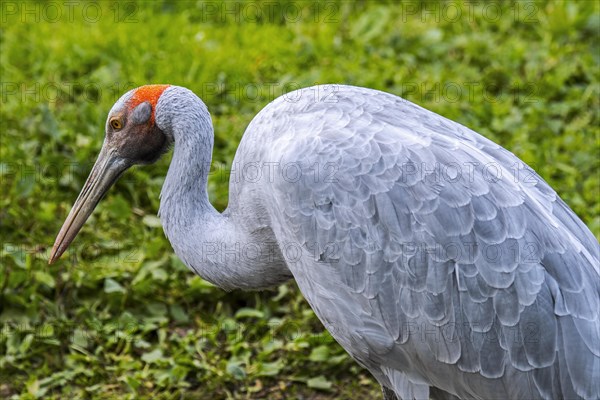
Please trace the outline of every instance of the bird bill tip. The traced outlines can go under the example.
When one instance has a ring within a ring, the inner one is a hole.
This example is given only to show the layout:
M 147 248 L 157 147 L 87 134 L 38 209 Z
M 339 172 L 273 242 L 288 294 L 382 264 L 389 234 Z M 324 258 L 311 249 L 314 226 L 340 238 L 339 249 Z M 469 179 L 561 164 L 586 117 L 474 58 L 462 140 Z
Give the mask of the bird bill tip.
M 65 242 L 64 238 L 62 234 L 62 229 L 57 237 L 49 255 L 48 264 L 50 265 L 55 263 L 59 259 L 69 246 L 70 242 Z
M 50 265 L 55 263 L 62 254 L 63 253 L 58 251 L 58 248 L 55 244 L 52 249 L 48 260 L 48 264 Z

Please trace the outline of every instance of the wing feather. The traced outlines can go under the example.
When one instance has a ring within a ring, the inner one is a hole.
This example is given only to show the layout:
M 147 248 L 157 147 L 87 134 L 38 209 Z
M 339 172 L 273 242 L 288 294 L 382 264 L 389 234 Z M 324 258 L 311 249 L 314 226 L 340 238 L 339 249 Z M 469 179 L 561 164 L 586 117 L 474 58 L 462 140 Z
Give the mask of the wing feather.
M 511 153 L 473 131 L 390 94 L 359 88 L 340 87 L 332 104 L 308 99 L 294 103 L 276 102 L 264 110 L 280 109 L 287 118 L 276 118 L 267 110 L 256 117 L 264 135 L 277 135 L 265 158 L 302 165 L 299 181 L 275 179 L 264 196 L 278 206 L 269 208 L 277 237 L 306 246 L 316 240 L 321 248 L 332 242 L 339 251 L 330 258 L 339 262 L 290 266 L 305 296 L 323 321 L 335 317 L 336 309 L 355 309 L 355 315 L 344 315 L 344 319 L 358 325 L 333 333 L 348 351 L 373 371 L 402 370 L 416 385 L 435 381 L 442 368 L 478 376 L 460 375 L 446 390 L 471 396 L 474 390 L 490 390 L 483 397 L 498 397 L 498 390 L 510 391 L 508 382 L 502 389 L 489 380 L 528 373 L 531 388 L 519 388 L 510 393 L 530 393 L 532 397 L 554 398 L 575 395 L 587 398 L 600 397 L 600 275 L 598 268 L 600 247 L 593 235 L 543 179 Z M 450 342 L 435 335 L 416 335 L 414 322 L 445 329 L 459 340 Z M 327 285 L 320 290 L 331 295 L 330 308 L 319 307 L 320 297 L 309 289 L 327 276 Z M 369 355 L 352 348 L 360 330 L 372 354 L 377 354 L 378 364 L 369 365 Z M 314 179 L 313 166 L 335 166 L 335 179 Z M 381 357 L 384 350 L 398 357 Z M 411 365 L 399 363 L 407 356 Z

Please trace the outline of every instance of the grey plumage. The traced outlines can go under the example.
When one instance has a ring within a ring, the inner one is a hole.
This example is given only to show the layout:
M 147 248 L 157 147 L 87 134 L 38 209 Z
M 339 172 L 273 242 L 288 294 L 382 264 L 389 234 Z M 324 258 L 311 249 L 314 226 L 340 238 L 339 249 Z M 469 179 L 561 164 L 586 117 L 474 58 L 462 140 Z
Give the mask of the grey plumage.
M 202 101 L 186 88 L 168 87 L 156 106 L 156 124 L 175 147 L 172 161 L 161 195 L 160 218 L 177 255 L 197 274 L 225 289 L 255 289 L 275 285 L 293 277 L 310 305 L 334 338 L 381 383 L 386 398 L 537 399 L 576 398 L 596 399 L 600 397 L 600 246 L 591 232 L 538 174 L 507 150 L 467 128 L 391 94 L 369 89 L 338 85 L 324 85 L 295 91 L 270 103 L 249 123 L 234 160 L 237 176 L 230 181 L 230 203 L 221 215 L 209 204 L 206 187 L 213 142 L 211 119 Z M 238 174 L 249 164 L 263 171 L 258 180 Z M 246 248 L 260 249 L 257 257 L 243 256 Z
M 280 98 L 265 108 L 249 126 L 235 160 L 268 160 L 284 165 L 299 165 L 302 171 L 297 183 L 278 175 L 273 183 L 262 182 L 255 199 L 266 211 L 277 241 L 323 248 L 332 243 L 337 249 L 327 261 L 307 257 L 288 265 L 307 300 L 324 323 L 335 326 L 331 333 L 351 354 L 369 368 L 384 386 L 392 387 L 397 393 L 407 393 L 407 386 L 434 386 L 463 398 L 559 398 L 573 394 L 590 399 L 600 396 L 600 364 L 598 243 L 587 228 L 537 174 L 507 150 L 464 127 L 390 94 L 346 86 L 329 86 L 329 102 L 315 99 L 315 89 L 305 89 L 292 97 L 300 99 L 292 104 Z M 333 179 L 314 179 L 314 169 L 333 165 Z M 514 376 L 522 376 L 523 387 L 512 388 Z M 548 379 L 559 380 L 549 387 Z M 405 387 L 393 387 L 400 380 Z M 353 347 L 360 340 L 366 345 Z M 254 146 L 261 141 L 269 146 Z

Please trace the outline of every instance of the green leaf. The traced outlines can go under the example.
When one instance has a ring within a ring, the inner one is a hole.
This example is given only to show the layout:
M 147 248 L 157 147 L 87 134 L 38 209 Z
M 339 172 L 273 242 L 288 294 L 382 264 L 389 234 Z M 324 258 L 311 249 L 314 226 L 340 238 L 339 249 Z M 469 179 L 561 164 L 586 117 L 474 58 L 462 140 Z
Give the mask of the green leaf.
M 168 311 L 166 305 L 162 303 L 154 302 L 146 304 L 146 308 L 151 316 L 159 317 L 166 316 Z
M 89 332 L 86 331 L 81 329 L 75 329 L 74 333 L 72 337 L 72 342 L 73 344 L 82 348 L 86 348 L 88 344 L 88 340 Z
M 308 387 L 316 389 L 328 391 L 332 388 L 332 383 L 325 378 L 323 375 L 317 377 L 309 379 L 307 382 Z
M 170 306 L 170 311 L 173 318 L 176 322 L 181 323 L 185 323 L 189 321 L 189 318 L 187 314 L 184 309 L 180 306 L 175 304 Z
M 34 271 L 34 274 L 35 280 L 43 284 L 52 288 L 56 287 L 55 286 L 55 281 L 53 276 L 43 271 Z
M 245 378 L 246 376 L 246 372 L 242 367 L 240 363 L 236 361 L 232 362 L 228 362 L 226 369 L 228 373 L 236 379 L 241 380 Z
M 110 278 L 106 278 L 104 284 L 104 291 L 107 293 L 117 293 L 115 292 L 125 293 L 126 291 L 118 282 Z
M 22 354 L 26 354 L 32 343 L 34 338 L 34 334 L 27 334 L 23 340 L 21 342 L 19 346 L 19 352 Z
M 162 225 L 160 220 L 157 216 L 151 215 L 145 215 L 142 220 L 142 221 L 146 226 L 154 228 L 160 228 Z
M 47 388 L 41 387 L 40 385 L 40 381 L 36 379 L 32 380 L 34 381 L 30 381 L 27 386 L 27 390 L 30 395 L 34 396 L 34 398 L 43 398 L 47 391 Z
M 285 363 L 281 360 L 274 361 L 276 362 L 262 363 L 260 366 L 258 374 L 260 376 L 277 376 L 285 365 Z
M 163 353 L 161 349 L 158 348 L 150 352 L 144 353 L 141 357 L 142 361 L 143 361 L 149 364 L 155 363 L 163 358 Z
M 329 347 L 325 346 L 318 346 L 311 351 L 309 358 L 312 361 L 316 362 L 320 362 L 328 360 L 329 356 Z
M 110 201 L 106 202 L 105 209 L 110 213 L 112 218 L 115 218 L 120 220 L 124 220 L 131 215 L 131 208 L 129 204 L 122 196 L 118 195 L 110 198 Z
M 250 308 L 241 308 L 236 312 L 235 317 L 239 319 L 240 318 L 262 318 L 264 317 L 264 313 L 262 311 Z

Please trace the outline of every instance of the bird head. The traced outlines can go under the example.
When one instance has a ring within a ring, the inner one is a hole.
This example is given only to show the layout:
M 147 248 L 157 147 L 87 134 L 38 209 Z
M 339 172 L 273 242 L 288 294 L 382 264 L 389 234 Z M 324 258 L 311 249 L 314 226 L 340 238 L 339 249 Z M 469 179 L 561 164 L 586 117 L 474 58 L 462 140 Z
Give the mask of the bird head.
M 146 85 L 130 91 L 121 97 L 112 108 L 107 118 L 105 138 L 102 148 L 86 182 L 63 225 L 56 239 L 49 258 L 49 263 L 56 261 L 66 250 L 93 211 L 98 203 L 108 190 L 129 167 L 136 164 L 147 164 L 155 162 L 162 154 L 168 150 L 172 140 L 156 123 L 157 110 L 160 97 L 170 85 Z

